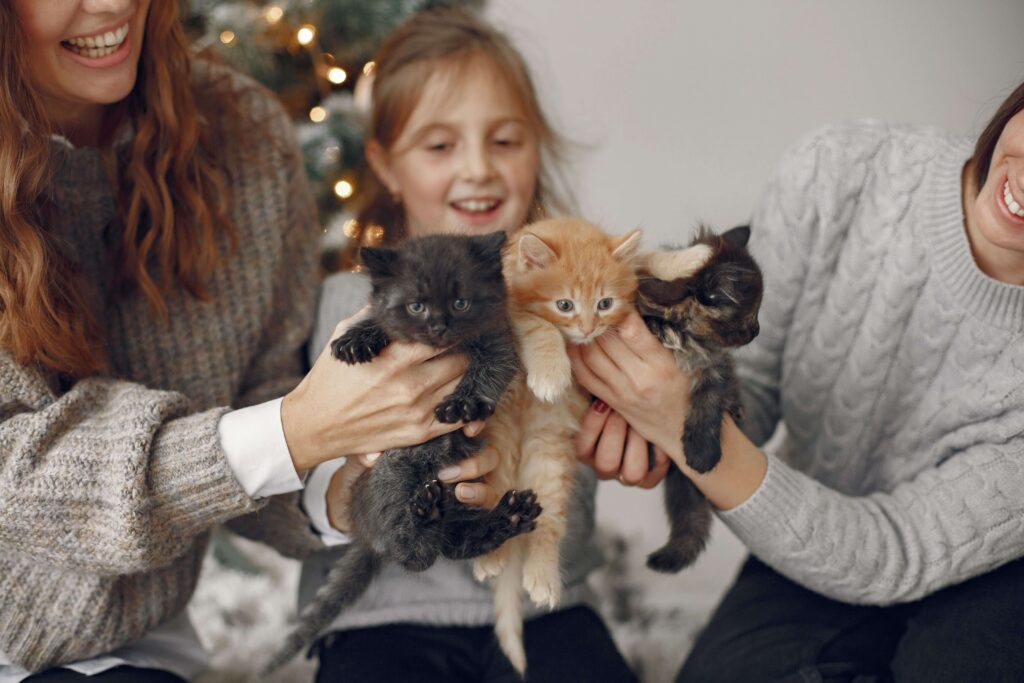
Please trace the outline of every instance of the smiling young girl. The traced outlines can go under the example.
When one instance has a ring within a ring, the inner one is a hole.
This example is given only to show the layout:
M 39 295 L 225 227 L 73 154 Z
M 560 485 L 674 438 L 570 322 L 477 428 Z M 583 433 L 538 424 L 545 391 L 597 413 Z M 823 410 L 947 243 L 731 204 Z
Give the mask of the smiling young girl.
M 333 456 L 423 441 L 460 425 L 438 425 L 429 409 L 404 399 L 413 392 L 375 393 L 360 371 L 326 357 L 301 380 L 318 278 L 318 225 L 289 119 L 276 100 L 250 80 L 192 56 L 171 0 L 11 0 L 0 3 L 0 502 L 0 683 L 28 680 L 179 681 L 202 670 L 204 654 L 183 612 L 198 578 L 211 527 L 223 521 L 296 557 L 324 547 L 298 506 L 299 473 Z M 387 366 L 393 387 L 414 387 L 433 404 L 460 378 L 465 362 L 414 344 L 394 349 Z
M 485 232 L 514 229 L 554 206 L 547 169 L 558 150 L 557 138 L 543 116 L 524 62 L 506 38 L 475 16 L 455 11 L 431 11 L 412 18 L 389 38 L 377 55 L 367 159 L 380 182 L 359 221 L 384 226 L 388 241 L 439 232 Z M 410 573 L 393 566 L 384 568 L 362 598 L 336 618 L 330 633 L 318 642 L 320 668 L 317 680 L 400 681 L 513 681 L 519 678 L 499 649 L 493 633 L 493 597 L 488 587 L 473 580 L 471 563 L 442 560 L 423 573 Z M 591 471 L 581 467 L 563 555 L 564 592 L 559 610 L 550 614 L 532 608 L 524 630 L 530 681 L 634 681 L 596 612 L 584 579 L 601 560 L 592 542 L 595 479 Z M 347 484 L 363 470 L 358 459 L 319 466 L 310 476 L 304 500 L 316 527 L 333 543 L 345 543 Z M 313 348 L 320 351 L 333 334 L 335 323 L 359 309 L 366 301 L 369 284 L 358 274 L 339 274 L 325 282 Z M 458 472 L 441 472 L 443 480 L 473 479 L 495 467 L 498 455 L 488 448 L 472 461 L 464 462 Z M 308 601 L 336 554 L 326 554 L 305 562 L 300 601 Z M 457 494 L 463 501 L 492 505 L 496 493 L 484 484 L 467 482 L 457 485 Z

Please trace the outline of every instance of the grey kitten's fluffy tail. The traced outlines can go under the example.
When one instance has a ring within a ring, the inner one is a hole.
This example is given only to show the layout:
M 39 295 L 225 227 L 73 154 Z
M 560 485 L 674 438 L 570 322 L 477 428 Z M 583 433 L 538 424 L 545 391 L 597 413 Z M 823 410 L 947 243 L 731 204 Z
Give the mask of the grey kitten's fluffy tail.
M 265 667 L 263 673 L 268 674 L 284 665 L 297 653 L 310 644 L 321 630 L 329 625 L 341 610 L 349 606 L 365 592 L 380 564 L 380 558 L 371 550 L 355 542 L 333 566 L 327 576 L 325 582 L 318 590 L 312 601 L 302 612 L 298 626 L 286 639 L 282 647 Z

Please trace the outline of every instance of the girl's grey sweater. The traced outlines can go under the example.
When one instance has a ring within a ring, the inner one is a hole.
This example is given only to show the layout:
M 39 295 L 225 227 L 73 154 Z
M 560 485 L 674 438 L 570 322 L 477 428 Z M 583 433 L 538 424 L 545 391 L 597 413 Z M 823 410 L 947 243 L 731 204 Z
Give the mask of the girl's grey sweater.
M 169 323 L 158 323 L 140 295 L 115 296 L 108 286 L 117 236 L 115 197 L 96 150 L 53 144 L 58 164 L 51 188 L 62 220 L 48 227 L 59 235 L 63 248 L 95 286 L 95 307 L 104 326 L 111 373 L 78 381 L 66 390 L 51 371 L 18 365 L 6 350 L 0 353 L 0 650 L 24 669 L 35 670 L 94 656 L 132 641 L 183 610 L 193 591 L 212 525 L 246 514 L 230 524 L 238 531 L 265 540 L 289 556 L 301 557 L 322 546 L 297 506 L 297 494 L 254 502 L 239 485 L 221 450 L 217 425 L 226 410 L 282 396 L 298 382 L 304 369 L 303 345 L 310 331 L 318 276 L 318 231 L 314 207 L 289 118 L 274 99 L 243 77 L 198 65 L 193 76 L 201 85 L 229 88 L 243 118 L 215 121 L 218 142 L 224 146 L 239 250 L 210 279 L 211 302 L 199 302 L 180 290 L 168 296 Z
M 883 604 L 914 600 L 1024 555 L 1024 288 L 989 279 L 975 264 L 965 232 L 961 204 L 961 173 L 973 144 L 935 130 L 865 122 L 824 128 L 808 136 L 783 158 L 752 221 L 752 248 L 764 270 L 766 285 L 759 338 L 738 355 L 747 413 L 744 430 L 758 443 L 765 441 L 781 421 L 786 434 L 770 459 L 766 480 L 748 501 L 719 516 L 757 556 L 790 578 L 829 597 L 854 603 Z

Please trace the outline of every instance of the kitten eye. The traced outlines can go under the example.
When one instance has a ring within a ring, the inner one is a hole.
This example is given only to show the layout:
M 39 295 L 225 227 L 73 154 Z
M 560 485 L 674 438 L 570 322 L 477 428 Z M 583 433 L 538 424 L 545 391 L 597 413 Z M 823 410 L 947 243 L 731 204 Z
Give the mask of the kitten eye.
M 612 306 L 613 302 L 613 298 L 609 297 L 599 300 L 596 307 L 598 311 L 604 311 L 609 310 Z
M 417 315 L 422 314 L 426 309 L 425 305 L 420 302 L 413 302 L 408 304 L 407 305 L 407 310 L 411 313 Z
M 470 301 L 463 299 L 455 299 L 452 304 L 453 310 L 460 312 L 466 311 L 470 306 Z
M 569 312 L 573 310 L 574 304 L 572 300 L 566 299 L 558 299 L 555 303 L 558 310 L 562 312 Z
M 704 306 L 710 306 L 712 307 L 718 305 L 721 296 L 715 290 L 704 290 L 702 289 L 697 291 L 697 298 L 699 303 Z

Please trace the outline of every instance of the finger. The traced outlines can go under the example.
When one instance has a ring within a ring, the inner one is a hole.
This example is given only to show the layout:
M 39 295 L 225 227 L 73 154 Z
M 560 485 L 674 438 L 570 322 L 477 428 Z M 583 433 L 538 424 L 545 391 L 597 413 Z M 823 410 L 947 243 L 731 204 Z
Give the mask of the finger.
M 589 366 L 581 354 L 580 347 L 571 344 L 567 349 L 573 368 L 573 374 L 577 381 L 593 395 L 606 398 L 615 395 L 611 389 L 602 378 L 599 378 Z
M 638 485 L 648 473 L 648 442 L 630 427 L 627 432 L 622 464 L 619 477 L 620 481 L 625 485 L 632 486 Z
M 643 479 L 638 485 L 639 488 L 650 489 L 656 486 L 664 479 L 672 465 L 671 460 L 667 454 L 659 448 L 655 447 L 655 452 L 654 465 Z
M 495 469 L 499 461 L 498 453 L 493 447 L 485 446 L 477 454 L 452 465 L 446 467 L 438 472 L 438 478 L 445 482 L 465 481 L 482 477 Z
M 639 314 L 634 310 L 629 313 L 623 322 L 619 325 L 617 330 L 618 336 L 634 353 L 638 358 L 642 358 L 656 349 L 663 348 L 661 343 L 650 331 Z
M 628 426 L 625 420 L 617 413 L 611 412 L 603 429 L 595 450 L 594 461 L 594 469 L 600 479 L 612 479 L 618 477 L 620 469 Z
M 480 483 L 472 483 L 464 482 L 457 485 L 455 491 L 457 499 L 465 503 L 477 506 L 492 508 L 497 504 L 498 498 L 496 493 L 493 488 L 486 484 Z
M 468 359 L 463 354 L 451 354 L 434 358 L 420 364 L 414 368 L 414 381 L 423 386 L 425 391 L 433 390 L 454 380 L 459 380 L 465 373 L 468 366 Z
M 575 437 L 575 442 L 578 458 L 585 463 L 593 465 L 594 451 L 610 412 L 609 407 L 602 400 L 595 398 L 581 419 L 579 430 Z
M 371 468 L 376 462 L 382 454 L 382 452 L 374 452 L 371 453 L 359 455 L 357 459 L 358 464 L 364 469 Z
M 475 437 L 482 432 L 486 424 L 483 420 L 477 420 L 466 424 L 463 428 L 465 434 L 470 437 Z
M 599 338 L 597 342 L 588 345 L 580 350 L 581 356 L 586 366 L 594 375 L 598 379 L 611 389 L 611 396 L 619 394 L 612 387 L 622 386 L 630 377 L 611 359 L 604 349 Z
M 335 328 L 331 340 L 335 339 L 340 336 L 350 327 L 355 323 L 366 316 L 370 309 L 369 305 L 364 305 L 361 309 L 351 316 L 338 322 Z
M 413 342 L 396 342 L 387 345 L 381 352 L 379 357 L 386 362 L 403 367 L 423 364 L 447 352 L 448 348 L 441 348 Z
M 617 331 L 613 330 L 600 336 L 596 341 L 600 348 L 622 373 L 629 375 L 643 371 L 647 360 L 636 354 L 635 350 L 625 343 Z

